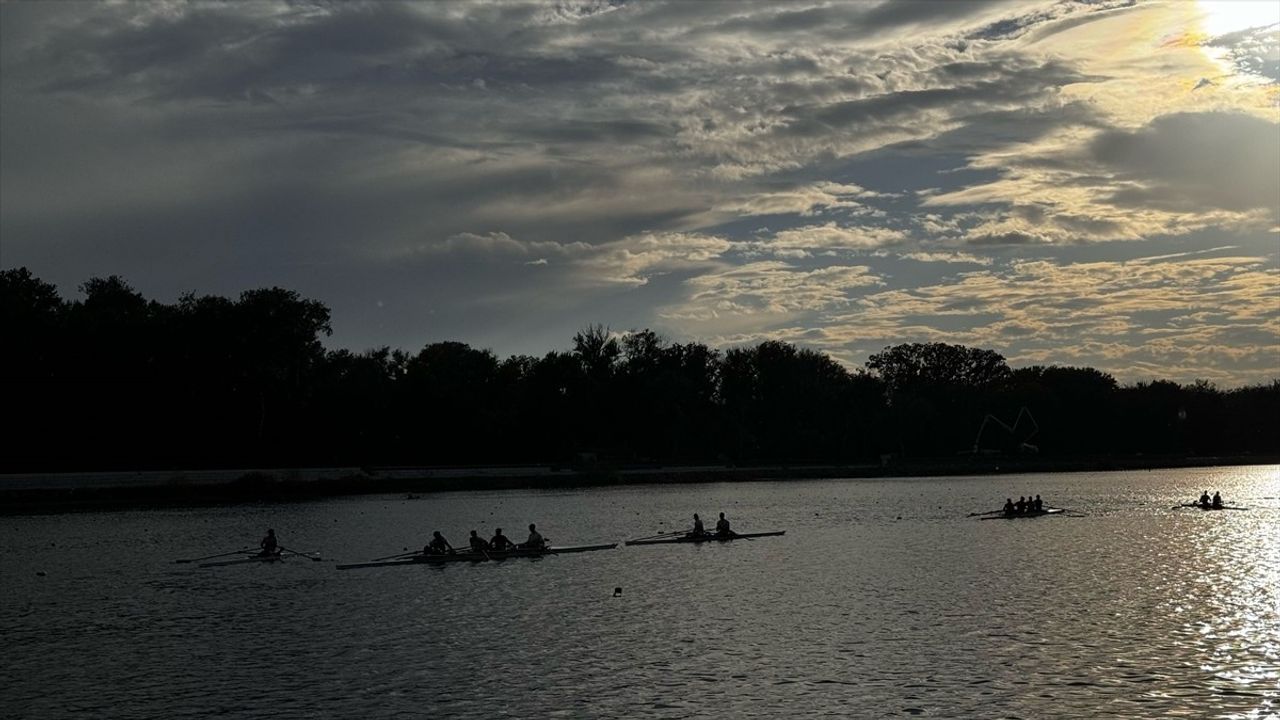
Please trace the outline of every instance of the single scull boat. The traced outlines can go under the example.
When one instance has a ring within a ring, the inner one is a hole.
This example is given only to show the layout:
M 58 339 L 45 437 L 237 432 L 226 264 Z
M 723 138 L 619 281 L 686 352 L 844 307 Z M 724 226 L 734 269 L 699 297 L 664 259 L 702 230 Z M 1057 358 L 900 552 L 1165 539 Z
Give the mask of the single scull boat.
M 726 542 L 738 539 L 746 539 L 784 535 L 786 531 L 771 531 L 773 532 L 737 533 L 727 536 L 721 536 L 713 534 L 707 534 L 698 536 L 689 534 L 670 537 L 662 537 L 631 540 L 625 542 L 626 546 L 681 543 Z
M 282 561 L 284 559 L 282 555 L 278 553 L 264 556 L 260 555 L 252 555 L 238 559 L 218 561 L 199 564 L 198 567 L 204 568 L 256 563 L 269 563 Z
M 442 555 L 418 555 L 411 558 L 386 561 L 376 561 L 339 565 L 335 567 L 340 570 L 364 568 L 416 565 L 437 565 L 454 562 L 481 562 L 521 557 L 536 557 L 612 549 L 617 548 L 617 543 L 608 544 L 550 547 L 542 549 L 519 548 L 503 551 L 472 552 L 468 551 Z

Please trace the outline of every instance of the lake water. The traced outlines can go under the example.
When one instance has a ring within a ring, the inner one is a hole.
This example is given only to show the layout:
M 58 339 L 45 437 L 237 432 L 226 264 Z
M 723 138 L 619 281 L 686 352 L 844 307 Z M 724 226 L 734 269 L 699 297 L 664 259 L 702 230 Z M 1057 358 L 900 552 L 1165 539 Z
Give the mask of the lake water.
M 343 498 L 304 503 L 0 518 L 0 717 L 13 718 L 110 717 L 440 718 L 951 717 L 1135 717 L 1262 718 L 1280 713 L 1280 466 L 1050 475 L 675 485 L 544 491 L 511 491 Z M 505 562 L 337 571 L 332 561 L 202 568 L 172 562 L 256 543 L 266 526 L 275 527 L 286 547 L 352 563 L 422 545 L 435 528 L 460 545 L 472 527 L 487 535 L 497 525 L 518 541 L 530 521 L 557 545 L 612 542 L 686 526 L 693 511 L 709 519 L 724 510 L 738 531 L 786 530 L 786 536 L 722 544 L 650 546 Z M 1030 492 L 1080 515 L 988 522 L 965 516 Z M 1250 512 L 1170 509 L 1207 488 Z

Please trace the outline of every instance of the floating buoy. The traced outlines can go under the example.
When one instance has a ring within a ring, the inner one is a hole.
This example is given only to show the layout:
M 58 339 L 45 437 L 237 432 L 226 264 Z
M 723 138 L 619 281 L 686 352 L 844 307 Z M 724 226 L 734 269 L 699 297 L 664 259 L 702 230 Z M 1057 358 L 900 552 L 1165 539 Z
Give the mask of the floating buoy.
M 621 586 L 615 587 L 613 595 L 613 597 L 621 597 L 623 591 Z

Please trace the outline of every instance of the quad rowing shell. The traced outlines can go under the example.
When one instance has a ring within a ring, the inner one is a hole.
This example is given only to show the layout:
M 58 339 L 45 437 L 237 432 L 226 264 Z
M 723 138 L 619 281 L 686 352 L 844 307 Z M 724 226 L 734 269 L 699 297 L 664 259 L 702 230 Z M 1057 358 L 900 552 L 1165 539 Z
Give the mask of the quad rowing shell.
M 628 546 L 685 543 L 721 542 L 727 542 L 738 539 L 746 539 L 784 535 L 786 531 L 774 531 L 770 532 L 746 533 L 737 533 L 725 537 L 709 534 L 700 536 L 684 535 L 676 537 L 630 540 L 624 543 Z
M 456 562 L 479 562 L 503 560 L 510 558 L 525 557 L 529 558 L 612 549 L 617 548 L 617 543 L 607 544 L 550 547 L 543 549 L 535 549 L 519 548 L 507 551 L 469 552 L 461 552 L 443 555 L 424 555 L 409 559 L 336 565 L 336 569 L 343 570 L 365 568 L 417 565 L 439 565 Z
M 1006 520 L 1025 519 L 1031 519 L 1051 515 L 1063 514 L 1066 510 L 1062 508 L 1052 508 L 1050 509 L 1018 514 L 1003 514 L 979 518 L 982 520 L 991 520 L 1002 519 Z

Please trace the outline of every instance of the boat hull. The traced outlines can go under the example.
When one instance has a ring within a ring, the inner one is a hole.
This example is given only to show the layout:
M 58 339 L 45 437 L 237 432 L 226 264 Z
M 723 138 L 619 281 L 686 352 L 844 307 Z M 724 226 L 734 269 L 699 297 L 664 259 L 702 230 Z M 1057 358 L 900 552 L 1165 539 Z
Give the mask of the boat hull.
M 273 563 L 282 561 L 283 557 L 279 554 L 265 556 L 253 555 L 247 557 L 231 560 L 203 563 L 197 566 L 202 568 L 249 564 Z
M 749 539 L 763 537 L 779 536 L 784 535 L 786 531 L 773 531 L 771 532 L 745 533 L 736 533 L 730 536 L 723 537 L 712 534 L 700 536 L 693 536 L 687 535 L 667 538 L 641 539 L 626 541 L 625 546 L 668 544 L 718 542 L 727 542 L 739 539 Z
M 400 560 L 346 564 L 336 566 L 340 570 L 367 568 L 418 565 L 441 565 L 450 563 L 498 561 L 510 558 L 529 558 L 612 549 L 617 548 L 617 543 L 607 544 L 553 547 L 542 549 L 517 549 L 506 551 L 489 551 L 485 553 L 471 552 L 464 552 L 442 555 L 426 555 Z
M 1007 520 L 1030 519 L 1052 515 L 1062 514 L 1066 511 L 1061 508 L 1052 508 L 1047 510 L 1035 511 L 1029 513 L 1013 514 L 1006 515 L 1004 514 L 979 518 L 982 520 Z

